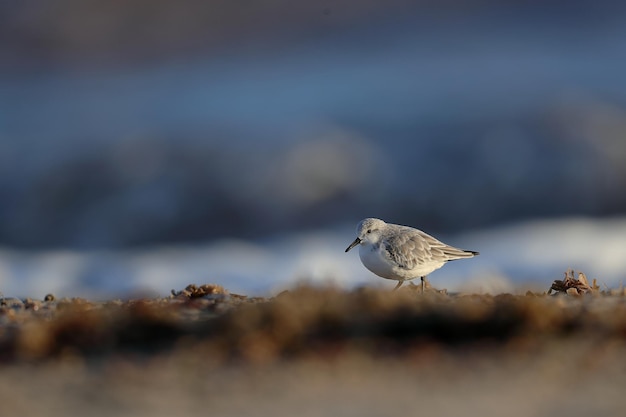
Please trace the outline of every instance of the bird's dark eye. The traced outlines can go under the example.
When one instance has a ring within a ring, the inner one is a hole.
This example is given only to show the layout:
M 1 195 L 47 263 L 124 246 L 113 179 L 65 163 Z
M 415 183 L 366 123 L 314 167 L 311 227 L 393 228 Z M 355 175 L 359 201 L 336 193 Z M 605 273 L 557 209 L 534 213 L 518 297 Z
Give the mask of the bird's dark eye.
M 371 233 L 371 229 L 369 229 L 368 228 L 367 233 Z

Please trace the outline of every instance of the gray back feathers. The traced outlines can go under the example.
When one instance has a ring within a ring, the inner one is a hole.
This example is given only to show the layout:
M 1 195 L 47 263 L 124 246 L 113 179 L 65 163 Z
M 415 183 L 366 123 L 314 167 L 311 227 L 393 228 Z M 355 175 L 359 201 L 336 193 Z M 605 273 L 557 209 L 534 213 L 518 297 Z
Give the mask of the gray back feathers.
M 399 267 L 405 269 L 412 269 L 419 265 L 426 263 L 441 262 L 441 263 L 453 260 L 472 257 L 479 254 L 478 252 L 462 250 L 448 245 L 440 241 L 424 232 L 410 227 L 391 224 L 387 224 L 386 229 L 382 236 L 380 243 L 384 248 L 388 254 L 390 259 Z

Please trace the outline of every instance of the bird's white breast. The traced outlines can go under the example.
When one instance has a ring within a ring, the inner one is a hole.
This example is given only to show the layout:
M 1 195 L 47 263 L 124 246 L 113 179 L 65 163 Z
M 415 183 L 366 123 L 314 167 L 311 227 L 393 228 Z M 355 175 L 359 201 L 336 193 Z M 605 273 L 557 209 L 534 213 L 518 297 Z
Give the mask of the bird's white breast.
M 384 249 L 381 245 L 375 245 L 369 244 L 362 244 L 359 249 L 359 256 L 364 266 L 373 273 L 383 278 L 395 280 L 410 280 L 428 275 L 433 271 L 443 266 L 444 262 L 434 262 L 418 263 L 414 268 L 408 269 L 400 267 L 391 261 L 388 257 Z

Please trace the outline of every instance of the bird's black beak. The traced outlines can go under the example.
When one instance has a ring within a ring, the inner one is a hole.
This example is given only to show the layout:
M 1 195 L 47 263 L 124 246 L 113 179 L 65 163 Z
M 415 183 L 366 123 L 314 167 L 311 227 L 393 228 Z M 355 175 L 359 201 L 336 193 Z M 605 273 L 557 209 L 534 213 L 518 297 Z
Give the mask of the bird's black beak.
M 345 252 L 347 252 L 353 248 L 361 243 L 361 239 L 357 237 L 346 249 Z

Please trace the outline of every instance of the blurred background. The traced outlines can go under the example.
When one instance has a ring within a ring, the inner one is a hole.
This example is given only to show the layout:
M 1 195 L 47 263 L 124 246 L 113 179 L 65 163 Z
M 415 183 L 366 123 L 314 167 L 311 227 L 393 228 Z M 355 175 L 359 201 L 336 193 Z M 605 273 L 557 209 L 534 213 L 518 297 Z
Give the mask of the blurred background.
M 336 282 L 340 285 L 393 285 L 366 272 L 355 253 L 344 254 L 358 221 L 366 216 L 416 226 L 457 246 L 481 251 L 480 258 L 448 265 L 430 280 L 453 289 L 500 291 L 535 282 L 547 285 L 569 267 L 582 269 L 606 285 L 618 285 L 626 275 L 626 67 L 626 5 L 620 2 L 329 0 L 313 1 L 97 0 L 9 1 L 0 3 L 0 292 L 16 296 L 73 295 L 105 297 L 151 292 L 162 294 L 192 282 L 220 284 L 234 292 L 267 294 L 299 280 Z

